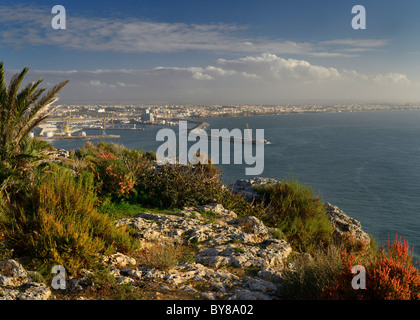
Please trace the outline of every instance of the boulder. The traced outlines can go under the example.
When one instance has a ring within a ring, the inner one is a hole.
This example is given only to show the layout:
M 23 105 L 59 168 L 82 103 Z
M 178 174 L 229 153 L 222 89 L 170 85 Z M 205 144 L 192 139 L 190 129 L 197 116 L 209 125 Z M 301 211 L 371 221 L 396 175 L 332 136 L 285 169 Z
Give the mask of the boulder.
M 256 241 L 260 240 L 261 241 L 266 239 L 270 237 L 270 234 L 268 229 L 264 224 L 264 223 L 254 216 L 248 216 L 236 220 L 235 223 L 243 232 L 249 233 L 254 235 Z
M 118 267 L 123 268 L 127 266 L 134 265 L 136 264 L 136 260 L 133 258 L 125 255 L 121 253 L 117 253 L 110 256 L 106 256 L 103 258 L 104 262 L 108 264 L 112 267 Z
M 28 281 L 28 274 L 21 264 L 16 261 L 12 259 L 8 259 L 10 260 L 0 261 L 0 286 L 19 286 Z

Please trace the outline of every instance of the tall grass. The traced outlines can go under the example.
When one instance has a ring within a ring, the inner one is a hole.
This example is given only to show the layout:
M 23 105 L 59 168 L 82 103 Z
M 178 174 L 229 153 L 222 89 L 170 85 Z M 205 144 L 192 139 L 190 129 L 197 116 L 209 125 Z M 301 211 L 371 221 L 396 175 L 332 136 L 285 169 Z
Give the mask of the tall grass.
M 330 245 L 326 247 L 318 247 L 310 258 L 299 256 L 294 259 L 292 268 L 287 268 L 284 272 L 284 284 L 282 287 L 283 298 L 296 300 L 307 299 L 316 299 L 323 294 L 325 287 L 333 285 L 337 274 L 341 271 L 343 264 L 341 258 L 341 246 Z

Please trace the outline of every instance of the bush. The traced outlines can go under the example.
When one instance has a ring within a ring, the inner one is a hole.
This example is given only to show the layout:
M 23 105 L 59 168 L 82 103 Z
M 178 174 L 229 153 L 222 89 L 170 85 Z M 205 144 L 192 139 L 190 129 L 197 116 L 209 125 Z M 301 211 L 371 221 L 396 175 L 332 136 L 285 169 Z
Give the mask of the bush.
M 283 182 L 269 185 L 257 189 L 262 196 L 262 201 L 265 205 L 267 214 L 261 218 L 270 227 L 279 228 L 286 235 L 287 239 L 296 250 L 304 252 L 313 252 L 319 244 L 328 245 L 332 240 L 333 228 L 326 214 L 323 204 L 319 198 L 314 196 L 312 189 L 300 184 L 295 180 L 288 181 L 284 180 Z
M 9 246 L 19 255 L 27 255 L 40 259 L 43 263 L 61 264 L 71 273 L 76 273 L 80 268 L 87 267 L 99 261 L 99 254 L 112 253 L 117 249 L 124 252 L 130 251 L 136 247 L 126 230 L 116 228 L 111 220 L 105 215 L 99 213 L 96 209 L 97 197 L 93 187 L 92 178 L 88 175 L 81 175 L 76 179 L 71 172 L 58 166 L 52 166 L 52 170 L 46 175 L 41 183 L 35 187 L 30 198 L 21 203 L 10 203 L 6 214 L 4 236 Z
M 135 150 L 130 150 L 119 144 L 101 142 L 95 146 L 89 142 L 75 153 L 79 160 L 87 163 L 80 172 L 87 172 L 93 176 L 95 184 L 102 201 L 123 202 L 155 208 L 164 209 L 182 208 L 184 206 L 196 206 L 216 202 L 221 204 L 227 209 L 234 210 L 239 216 L 261 214 L 263 210 L 262 206 L 249 204 L 242 196 L 234 194 L 222 184 L 220 171 L 210 163 L 206 164 L 186 165 L 169 165 L 157 166 L 154 161 L 157 156 L 152 152 L 139 152 Z
M 147 161 L 137 150 L 130 150 L 119 144 L 108 144 L 101 142 L 95 146 L 88 142 L 86 145 L 79 149 L 78 156 L 88 165 L 81 171 L 88 172 L 93 176 L 96 188 L 99 194 L 102 198 L 111 197 L 113 201 L 128 200 L 132 200 L 136 198 L 137 193 L 134 187 L 140 173 L 144 168 Z
M 162 209 L 171 208 L 179 208 L 185 206 L 196 206 L 214 202 L 219 198 L 222 192 L 222 187 L 217 170 L 210 164 L 198 164 L 196 165 L 165 165 L 154 168 L 147 171 L 139 178 L 136 186 L 139 196 L 139 202 Z
M 333 299 L 388 300 L 420 300 L 420 273 L 412 263 L 412 253 L 409 252 L 409 246 L 405 239 L 402 243 L 400 238 L 397 237 L 392 243 L 388 241 L 386 247 L 380 248 L 376 255 L 364 258 L 360 257 L 355 257 L 343 249 L 342 255 L 343 267 L 336 277 L 334 284 L 326 287 L 323 291 L 322 298 Z M 351 270 L 354 265 L 361 265 L 365 267 L 366 275 L 366 289 L 354 290 L 351 285 L 353 277 Z
M 141 176 L 137 180 L 136 186 L 138 194 L 138 202 L 153 207 L 164 209 L 182 208 L 184 206 L 198 206 L 210 203 L 220 203 L 227 209 L 233 211 L 240 216 L 255 215 L 262 215 L 264 211 L 262 205 L 258 204 L 254 205 L 248 202 L 240 195 L 234 194 L 223 184 L 219 170 L 210 163 L 204 164 L 199 164 L 193 165 L 171 165 L 167 164 L 163 166 L 153 167 L 147 170 L 143 171 Z

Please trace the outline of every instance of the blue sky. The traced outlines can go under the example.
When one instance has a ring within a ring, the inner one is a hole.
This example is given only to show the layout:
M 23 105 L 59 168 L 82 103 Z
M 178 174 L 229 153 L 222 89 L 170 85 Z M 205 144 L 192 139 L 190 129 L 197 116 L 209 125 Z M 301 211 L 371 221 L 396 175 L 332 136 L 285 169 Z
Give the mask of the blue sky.
M 241 103 L 245 104 L 307 102 L 307 103 L 361 101 L 384 102 L 420 102 L 420 18 L 420 1 L 360 1 L 340 0 L 252 1 L 246 0 L 214 1 L 79 1 L 56 1 L 0 1 L 0 59 L 4 62 L 9 75 L 27 66 L 31 68 L 27 80 L 33 80 L 43 77 L 45 87 L 71 77 L 71 81 L 62 94 L 62 101 L 68 103 L 118 103 Z M 58 3 L 66 8 L 66 30 L 53 30 L 51 26 L 51 8 Z M 366 8 L 366 30 L 355 30 L 351 27 L 352 7 L 359 4 Z

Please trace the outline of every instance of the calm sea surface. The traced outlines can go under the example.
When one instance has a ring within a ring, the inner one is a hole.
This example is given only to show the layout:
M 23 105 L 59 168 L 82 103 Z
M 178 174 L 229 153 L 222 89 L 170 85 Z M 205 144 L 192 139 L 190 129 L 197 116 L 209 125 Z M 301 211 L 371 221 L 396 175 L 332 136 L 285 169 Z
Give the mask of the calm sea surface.
M 414 249 L 415 258 L 420 259 L 420 111 L 378 111 L 372 112 L 299 114 L 201 119 L 211 125 L 206 130 L 217 128 L 238 128 L 243 132 L 247 125 L 252 129 L 264 129 L 265 139 L 271 142 L 264 147 L 265 158 L 262 176 L 275 178 L 281 180 L 292 176 L 313 189 L 322 199 L 340 207 L 346 214 L 360 221 L 364 230 L 370 234 L 379 242 L 394 238 L 396 233 L 407 240 Z M 106 140 L 124 144 L 127 148 L 135 148 L 156 151 L 161 142 L 155 141 L 157 131 L 163 127 L 157 126 L 149 126 L 143 131 L 108 131 L 109 134 L 118 134 L 122 137 L 118 140 Z M 220 165 L 225 182 L 229 184 L 239 178 L 247 178 L 244 165 Z M 71 150 L 83 145 L 85 141 L 54 141 L 54 147 Z M 172 127 L 176 132 L 178 127 Z

